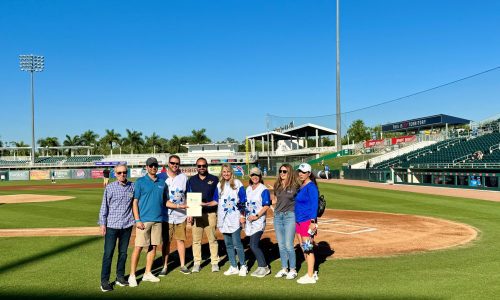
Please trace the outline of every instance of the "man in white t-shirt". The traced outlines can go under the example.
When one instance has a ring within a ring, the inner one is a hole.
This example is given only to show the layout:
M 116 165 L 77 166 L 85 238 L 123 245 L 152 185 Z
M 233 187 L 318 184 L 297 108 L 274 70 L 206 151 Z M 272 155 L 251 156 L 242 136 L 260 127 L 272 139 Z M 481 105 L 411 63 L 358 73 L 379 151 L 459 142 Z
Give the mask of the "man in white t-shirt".
M 185 251 L 186 229 L 187 222 L 191 222 L 191 217 L 187 217 L 186 192 L 187 180 L 188 180 L 186 175 L 180 172 L 180 158 L 176 155 L 170 155 L 168 162 L 168 167 L 165 181 L 169 191 L 169 198 L 164 208 L 163 227 L 162 229 L 163 235 L 162 256 L 164 261 L 164 265 L 159 275 L 164 277 L 167 273 L 168 256 L 170 251 L 170 242 L 175 238 L 177 245 L 177 249 L 180 261 L 180 272 L 184 274 L 190 274 L 189 270 L 185 265 Z

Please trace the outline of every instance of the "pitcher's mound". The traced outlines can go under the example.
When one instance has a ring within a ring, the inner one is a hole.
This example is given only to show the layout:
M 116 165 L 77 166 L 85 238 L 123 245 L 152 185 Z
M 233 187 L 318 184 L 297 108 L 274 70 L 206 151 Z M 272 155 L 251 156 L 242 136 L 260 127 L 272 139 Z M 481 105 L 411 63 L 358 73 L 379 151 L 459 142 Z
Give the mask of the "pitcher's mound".
M 334 258 L 350 258 L 386 256 L 443 249 L 466 244 L 477 237 L 477 231 L 472 227 L 466 224 L 440 219 L 415 215 L 396 214 L 366 211 L 329 210 L 318 220 L 319 226 L 317 241 L 324 241 L 335 251 Z
M 44 195 L 32 194 L 19 194 L 15 195 L 4 195 L 0 196 L 0 203 L 7 204 L 20 203 L 41 202 L 58 201 L 70 199 L 74 198 L 75 197 L 65 196 Z

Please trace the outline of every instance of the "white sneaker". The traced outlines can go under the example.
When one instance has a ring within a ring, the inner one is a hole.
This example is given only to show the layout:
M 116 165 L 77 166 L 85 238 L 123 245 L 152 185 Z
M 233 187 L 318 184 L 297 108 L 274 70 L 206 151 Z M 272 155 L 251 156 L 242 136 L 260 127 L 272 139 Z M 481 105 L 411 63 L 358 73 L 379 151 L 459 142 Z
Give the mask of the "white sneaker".
M 241 266 L 239 272 L 239 276 L 247 276 L 248 270 L 247 266 L 246 265 L 242 265 L 244 266 Z
M 286 278 L 288 280 L 292 280 L 296 278 L 297 276 L 297 272 L 294 270 L 289 270 L 291 271 L 287 273 Z
M 317 282 L 319 280 L 318 271 L 314 271 L 313 276 L 313 277 Z
M 160 279 L 152 274 L 153 273 L 145 273 L 142 279 L 142 281 L 156 282 L 160 282 Z
M 224 275 L 226 275 L 226 276 L 239 274 L 239 271 L 237 267 L 230 266 L 230 267 L 226 272 L 225 270 Z
M 130 275 L 128 279 L 129 287 L 137 287 L 138 284 L 137 283 L 135 275 Z
M 287 269 L 281 269 L 275 276 L 275 278 L 282 278 L 287 276 L 288 274 Z
M 297 280 L 297 283 L 302 284 L 314 284 L 316 283 L 316 279 L 315 281 L 314 277 L 309 277 L 307 274 L 303 276 Z

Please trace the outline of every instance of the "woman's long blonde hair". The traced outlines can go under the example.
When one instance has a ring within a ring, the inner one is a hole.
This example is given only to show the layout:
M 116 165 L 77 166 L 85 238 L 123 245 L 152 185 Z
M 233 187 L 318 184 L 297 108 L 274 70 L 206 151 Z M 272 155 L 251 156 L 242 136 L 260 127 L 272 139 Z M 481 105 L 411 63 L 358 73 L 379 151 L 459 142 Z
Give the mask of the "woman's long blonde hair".
M 230 186 L 233 190 L 236 189 L 234 181 L 235 177 L 234 172 L 231 166 L 227 164 L 226 164 L 222 165 L 222 166 L 219 180 L 221 185 L 221 193 L 223 192 L 225 185 L 226 181 L 223 177 L 222 175 L 225 168 L 231 173 L 231 178 L 230 176 L 229 182 Z
M 279 173 L 278 174 L 278 178 L 275 183 L 274 186 L 274 194 L 277 195 L 277 193 L 290 188 L 294 189 L 298 189 L 300 186 L 300 184 L 296 174 L 290 164 L 282 164 L 278 170 L 278 172 L 283 168 L 283 167 L 286 168 L 287 172 L 287 178 L 285 182 L 286 183 L 282 183 Z

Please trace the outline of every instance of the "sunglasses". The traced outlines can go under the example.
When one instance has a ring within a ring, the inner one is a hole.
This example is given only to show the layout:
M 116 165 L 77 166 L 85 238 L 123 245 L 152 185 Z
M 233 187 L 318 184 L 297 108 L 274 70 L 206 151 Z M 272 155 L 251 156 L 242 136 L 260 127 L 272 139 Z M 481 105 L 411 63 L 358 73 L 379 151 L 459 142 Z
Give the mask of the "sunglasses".
M 151 168 L 158 168 L 159 165 L 157 164 L 152 164 L 148 166 Z
M 197 168 L 205 168 L 208 166 L 205 164 L 201 165 L 197 165 Z
M 118 175 L 127 175 L 127 171 L 119 172 L 121 171 L 115 173 Z
M 284 174 L 288 173 L 288 170 L 284 169 L 285 170 L 279 170 L 279 173 L 283 173 Z
M 251 177 L 256 176 L 260 177 L 260 175 L 253 173 L 250 175 Z
M 310 172 L 305 172 L 301 170 L 298 170 L 299 173 L 306 174 Z
M 169 162 L 169 164 L 174 165 L 178 165 L 181 163 L 175 162 Z

